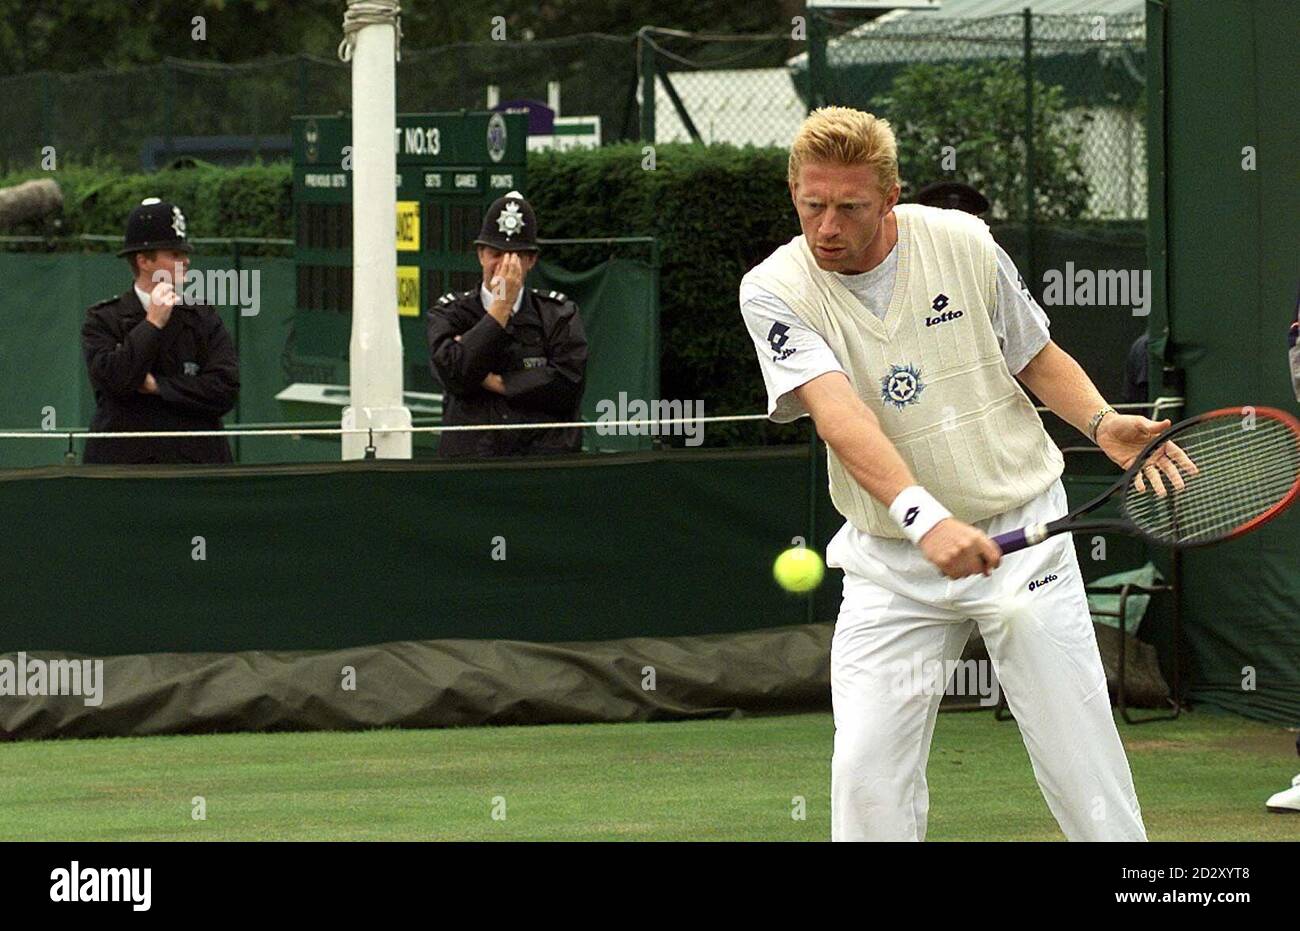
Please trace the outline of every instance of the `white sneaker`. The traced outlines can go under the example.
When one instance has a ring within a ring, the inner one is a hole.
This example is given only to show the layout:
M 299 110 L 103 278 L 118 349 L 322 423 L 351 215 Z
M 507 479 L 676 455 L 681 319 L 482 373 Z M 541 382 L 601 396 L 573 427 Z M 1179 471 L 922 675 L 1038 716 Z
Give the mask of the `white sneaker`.
M 1293 778 L 1291 788 L 1275 794 L 1266 801 L 1267 810 L 1279 813 L 1295 813 L 1300 812 L 1300 774 Z

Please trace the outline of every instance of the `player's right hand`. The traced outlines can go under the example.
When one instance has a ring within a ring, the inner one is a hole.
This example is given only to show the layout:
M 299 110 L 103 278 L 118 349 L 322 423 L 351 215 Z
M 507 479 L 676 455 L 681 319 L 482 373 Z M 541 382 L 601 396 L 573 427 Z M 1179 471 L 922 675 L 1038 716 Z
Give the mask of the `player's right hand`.
M 977 574 L 989 575 L 1000 564 L 1001 552 L 998 546 L 986 535 L 975 527 L 950 517 L 939 522 L 920 539 L 920 547 L 925 558 L 934 565 L 948 578 L 958 579 Z
M 522 289 L 524 276 L 521 261 L 518 253 L 510 252 L 504 255 L 497 267 L 496 274 L 492 280 L 490 289 L 495 300 L 504 302 L 507 308 L 513 309 L 515 301 Z
M 169 282 L 163 281 L 154 286 L 150 294 L 150 304 L 146 311 L 146 319 L 159 329 L 165 327 L 171 315 L 173 308 L 179 301 L 173 285 Z

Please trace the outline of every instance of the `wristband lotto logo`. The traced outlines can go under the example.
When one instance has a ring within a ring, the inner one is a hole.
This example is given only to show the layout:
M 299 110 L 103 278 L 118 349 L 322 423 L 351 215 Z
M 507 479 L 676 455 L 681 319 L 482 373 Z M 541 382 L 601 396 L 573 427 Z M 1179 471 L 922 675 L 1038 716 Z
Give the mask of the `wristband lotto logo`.
M 46 660 L 28 657 L 25 652 L 18 652 L 16 659 L 0 658 L 0 697 L 51 696 L 82 696 L 84 705 L 94 707 L 99 706 L 103 699 L 103 660 Z
M 148 911 L 151 906 L 151 868 L 103 868 L 81 867 L 79 861 L 73 860 L 68 869 L 58 868 L 50 873 L 51 880 L 50 899 L 54 902 L 130 902 L 134 911 Z

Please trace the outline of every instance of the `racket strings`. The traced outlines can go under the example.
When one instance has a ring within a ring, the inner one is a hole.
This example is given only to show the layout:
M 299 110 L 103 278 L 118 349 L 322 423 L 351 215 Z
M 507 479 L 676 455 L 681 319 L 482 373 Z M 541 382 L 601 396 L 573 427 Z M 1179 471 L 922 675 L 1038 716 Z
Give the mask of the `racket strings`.
M 1286 447 L 1261 455 L 1247 456 L 1237 449 L 1221 448 L 1215 445 L 1189 443 L 1187 452 L 1203 471 L 1199 474 L 1185 478 L 1186 486 L 1183 490 L 1172 490 L 1163 500 L 1148 490 L 1143 502 L 1147 507 L 1143 517 L 1147 522 L 1157 518 L 1161 523 L 1151 524 L 1151 531 L 1184 541 L 1202 541 L 1223 536 L 1272 507 L 1286 495 L 1294 482 L 1296 458 Z
M 1161 498 L 1152 490 L 1150 478 L 1144 478 L 1146 489 L 1140 492 L 1132 482 L 1125 491 L 1125 510 L 1134 523 L 1153 536 L 1175 542 L 1205 542 L 1224 537 L 1281 502 L 1295 486 L 1300 469 L 1300 440 L 1287 423 L 1270 418 L 1260 418 L 1248 429 L 1236 414 L 1203 421 L 1174 435 L 1170 440 L 1187 454 L 1199 471 L 1189 475 L 1172 459 L 1167 460 L 1181 475 L 1186 487 L 1177 491 L 1166 473 L 1154 466 L 1168 494 Z M 1163 455 L 1158 451 L 1145 460 L 1148 465 Z
M 1197 436 L 1191 429 L 1173 439 L 1199 467 L 1199 474 L 1183 477 L 1187 487 L 1175 492 L 1167 476 L 1161 475 L 1171 493 L 1162 499 L 1148 488 L 1144 493 L 1130 487 L 1126 504 L 1134 521 L 1151 533 L 1175 540 L 1200 541 L 1222 536 L 1273 506 L 1289 491 L 1293 483 L 1300 454 L 1285 425 L 1274 423 L 1269 436 L 1254 436 L 1244 443 L 1239 422 L 1234 418 L 1227 424 L 1205 424 Z

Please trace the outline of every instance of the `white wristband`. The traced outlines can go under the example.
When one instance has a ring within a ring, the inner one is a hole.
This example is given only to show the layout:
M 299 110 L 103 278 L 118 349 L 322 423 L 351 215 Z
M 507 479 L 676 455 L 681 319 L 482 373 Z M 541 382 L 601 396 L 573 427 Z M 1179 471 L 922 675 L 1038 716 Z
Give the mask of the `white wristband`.
M 939 522 L 952 516 L 950 512 L 922 487 L 917 484 L 906 488 L 897 495 L 889 508 L 890 515 L 900 527 L 904 535 L 914 544 L 918 544 L 923 536 Z

